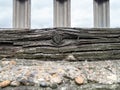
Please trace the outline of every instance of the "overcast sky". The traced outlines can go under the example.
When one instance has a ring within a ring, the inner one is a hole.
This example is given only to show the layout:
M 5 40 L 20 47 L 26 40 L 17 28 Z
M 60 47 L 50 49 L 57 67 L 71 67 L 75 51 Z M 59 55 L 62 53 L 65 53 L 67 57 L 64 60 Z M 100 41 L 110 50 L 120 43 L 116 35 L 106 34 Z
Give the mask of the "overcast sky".
M 31 14 L 31 28 L 39 28 L 52 27 L 53 25 L 53 0 L 30 0 L 32 1 Z M 71 11 L 71 21 L 72 27 L 93 27 L 93 0 L 71 0 L 72 4 L 70 5 L 72 6 Z M 12 1 L 14 0 L 0 0 L 0 28 L 11 28 L 12 26 Z M 111 27 L 120 27 L 120 0 L 110 0 L 110 10 L 111 8 L 110 12 L 111 16 L 110 15 L 111 23 Z

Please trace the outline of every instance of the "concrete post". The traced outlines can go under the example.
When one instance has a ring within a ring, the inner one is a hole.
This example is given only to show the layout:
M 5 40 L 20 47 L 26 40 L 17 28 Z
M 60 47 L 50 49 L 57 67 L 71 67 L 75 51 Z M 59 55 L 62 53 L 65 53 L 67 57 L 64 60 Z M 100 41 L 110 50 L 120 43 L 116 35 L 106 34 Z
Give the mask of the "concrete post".
M 31 16 L 31 0 L 13 0 L 13 28 L 30 28 Z
M 54 27 L 69 27 L 71 24 L 71 0 L 54 0 Z
M 95 0 L 93 1 L 94 15 L 94 27 L 110 27 L 110 13 L 109 0 Z

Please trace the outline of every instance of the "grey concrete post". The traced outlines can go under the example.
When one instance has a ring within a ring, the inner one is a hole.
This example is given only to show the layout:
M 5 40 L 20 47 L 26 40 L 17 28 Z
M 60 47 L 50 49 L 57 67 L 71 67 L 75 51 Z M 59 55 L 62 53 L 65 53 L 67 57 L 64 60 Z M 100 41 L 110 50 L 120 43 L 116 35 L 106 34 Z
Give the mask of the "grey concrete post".
M 31 0 L 13 0 L 13 28 L 30 28 L 31 16 Z
M 109 0 L 94 0 L 93 2 L 94 16 L 94 27 L 110 27 L 110 13 Z
M 54 27 L 69 27 L 71 24 L 71 0 L 54 0 Z

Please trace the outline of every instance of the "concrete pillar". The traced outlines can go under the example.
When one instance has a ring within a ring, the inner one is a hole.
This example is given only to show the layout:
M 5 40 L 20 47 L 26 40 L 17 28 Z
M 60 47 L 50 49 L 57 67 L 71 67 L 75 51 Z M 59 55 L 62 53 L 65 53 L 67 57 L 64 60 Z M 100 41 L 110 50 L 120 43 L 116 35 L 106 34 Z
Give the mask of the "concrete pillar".
M 13 28 L 30 28 L 31 16 L 31 0 L 13 0 Z
M 71 24 L 71 0 L 54 0 L 54 27 L 69 27 Z
M 110 11 L 109 0 L 95 0 L 93 1 L 94 15 L 94 27 L 110 27 Z

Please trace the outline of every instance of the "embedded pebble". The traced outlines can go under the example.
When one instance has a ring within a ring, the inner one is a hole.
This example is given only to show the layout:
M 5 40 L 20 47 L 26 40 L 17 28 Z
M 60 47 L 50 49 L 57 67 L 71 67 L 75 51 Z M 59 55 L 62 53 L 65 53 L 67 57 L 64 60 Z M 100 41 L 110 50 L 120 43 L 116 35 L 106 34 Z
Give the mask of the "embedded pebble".
M 28 81 L 25 79 L 21 79 L 20 82 L 22 85 L 29 85 Z
M 61 77 L 56 74 L 55 74 L 51 76 L 51 81 L 50 79 L 51 83 L 54 83 L 61 84 L 63 80 L 62 79 Z
M 50 88 L 55 89 L 58 87 L 56 83 L 52 83 L 50 86 Z
M 12 81 L 7 80 L 6 81 L 0 82 L 0 87 L 3 87 L 1 88 L 9 86 L 11 82 Z
M 12 60 L 8 63 L 11 65 L 16 65 L 17 64 L 16 61 Z
M 70 54 L 64 59 L 70 61 L 75 61 L 76 59 L 73 54 Z
M 4 66 L 8 65 L 10 61 L 3 61 L 1 62 L 2 66 Z
M 82 85 L 84 83 L 84 79 L 80 76 L 79 76 L 75 78 L 75 82 L 79 85 Z
M 12 81 L 10 85 L 14 87 L 20 86 L 20 82 L 16 81 Z
M 40 81 L 40 87 L 48 87 L 50 85 L 48 83 L 44 81 Z

